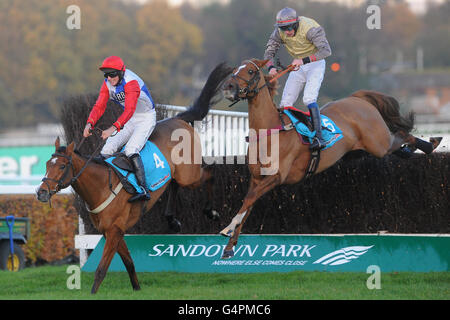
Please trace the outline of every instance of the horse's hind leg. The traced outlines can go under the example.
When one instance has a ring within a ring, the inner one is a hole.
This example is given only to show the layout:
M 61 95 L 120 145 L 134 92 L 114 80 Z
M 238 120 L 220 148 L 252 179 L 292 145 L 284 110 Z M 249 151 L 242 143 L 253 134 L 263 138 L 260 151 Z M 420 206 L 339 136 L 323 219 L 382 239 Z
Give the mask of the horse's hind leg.
M 438 138 L 436 137 L 430 138 L 430 142 L 425 141 L 410 134 L 406 134 L 395 134 L 394 137 L 394 142 L 398 142 L 393 144 L 389 150 L 389 152 L 404 158 L 409 158 L 416 149 L 422 150 L 425 154 L 430 154 L 436 149 L 440 142 L 442 138 Z M 405 143 L 410 148 L 401 148 Z
M 442 137 L 431 137 L 429 142 L 423 140 L 414 136 L 412 136 L 414 142 L 410 144 L 414 146 L 418 149 L 422 151 L 427 154 L 429 154 L 433 152 L 439 145 L 442 139 Z
M 118 252 L 124 264 L 129 275 L 132 286 L 134 290 L 140 290 L 140 286 L 137 277 L 135 270 L 134 262 L 133 261 L 130 254 L 125 241 L 123 237 L 119 242 L 118 251 Z
M 181 224 L 174 216 L 176 213 L 176 200 L 179 187 L 178 183 L 174 180 L 173 179 L 170 183 L 169 188 L 169 193 L 165 212 L 164 216 L 165 216 L 169 226 L 172 231 L 177 232 L 177 233 L 181 231 Z
M 391 145 L 387 152 L 389 154 L 393 153 L 395 151 L 399 150 L 405 143 L 408 144 L 411 140 L 411 138 L 415 138 L 413 136 L 408 133 L 406 133 L 402 131 L 395 132 L 397 133 L 392 134 L 392 140 Z
M 213 189 L 214 181 L 214 177 L 212 174 L 212 167 L 205 167 L 204 169 L 203 167 L 202 175 L 206 176 L 202 179 L 204 181 L 206 178 L 206 186 L 208 197 L 208 202 L 206 206 L 203 211 L 204 214 L 210 219 L 214 221 L 215 221 L 219 220 L 220 216 L 218 212 L 213 209 L 213 202 L 214 196 Z
M 105 232 L 105 236 L 106 240 L 101 260 L 96 270 L 95 274 L 94 283 L 90 293 L 94 294 L 97 292 L 100 285 L 105 278 L 106 274 L 114 255 L 117 251 L 120 241 L 123 240 L 123 232 L 114 224 L 110 229 Z

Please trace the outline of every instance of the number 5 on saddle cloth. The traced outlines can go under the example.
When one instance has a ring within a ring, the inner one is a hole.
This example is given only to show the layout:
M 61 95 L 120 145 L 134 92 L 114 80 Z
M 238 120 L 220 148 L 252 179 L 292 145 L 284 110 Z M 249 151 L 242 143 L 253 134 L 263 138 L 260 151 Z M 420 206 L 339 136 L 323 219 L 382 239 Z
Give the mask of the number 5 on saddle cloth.
M 159 149 L 154 143 L 148 141 L 140 153 L 141 158 L 144 165 L 147 186 L 150 191 L 154 191 L 162 187 L 171 177 L 171 172 L 169 164 L 164 156 Z M 136 177 L 133 171 L 133 167 L 126 156 L 122 153 L 123 149 L 119 152 L 105 160 L 106 163 L 115 170 L 119 177 L 122 181 L 126 190 L 131 193 L 137 192 L 138 193 L 144 192 L 137 182 Z M 130 186 L 132 187 L 130 191 Z
M 325 115 L 321 115 L 322 138 L 325 142 L 325 146 L 322 150 L 329 148 L 335 144 L 338 141 L 343 138 L 342 132 L 332 120 Z M 297 132 L 301 135 L 303 140 L 308 143 L 312 143 L 313 139 L 315 135 L 315 131 L 311 131 L 305 124 L 297 119 L 287 108 L 282 111 L 289 117 Z M 302 111 L 292 108 L 293 109 L 298 112 Z M 302 113 L 306 116 L 308 114 Z

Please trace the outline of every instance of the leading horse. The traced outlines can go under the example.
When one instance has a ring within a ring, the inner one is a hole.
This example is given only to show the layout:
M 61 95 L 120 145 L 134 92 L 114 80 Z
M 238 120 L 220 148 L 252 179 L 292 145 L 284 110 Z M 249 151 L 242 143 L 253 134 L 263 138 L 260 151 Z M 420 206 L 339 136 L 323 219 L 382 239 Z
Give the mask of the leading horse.
M 250 214 L 253 204 L 264 194 L 279 185 L 297 183 L 305 177 L 311 157 L 309 146 L 302 143 L 296 130 L 283 130 L 285 124 L 291 123 L 288 117 L 277 109 L 271 95 L 275 90 L 261 71 L 267 60 L 252 59 L 243 61 L 224 85 L 224 96 L 234 102 L 244 99 L 248 100 L 249 128 L 256 133 L 250 141 L 248 156 L 250 175 L 250 185 L 242 206 L 229 225 L 219 233 L 230 238 L 222 256 L 223 259 L 230 258 L 234 255 L 233 247 L 237 242 L 244 223 Z M 315 173 L 323 171 L 331 166 L 350 151 L 363 150 L 377 157 L 381 158 L 388 154 L 398 151 L 405 144 L 430 154 L 440 142 L 439 138 L 430 143 L 412 136 L 410 132 L 413 128 L 413 113 L 406 117 L 400 115 L 398 102 L 392 97 L 377 92 L 361 90 L 354 93 L 350 96 L 327 104 L 321 109 L 321 113 L 329 117 L 343 131 L 343 138 L 336 142 L 332 147 L 322 151 Z M 272 139 L 279 143 L 272 144 Z M 267 161 L 269 153 L 271 158 Z
M 169 163 L 172 180 L 159 189 L 151 193 L 151 200 L 131 203 L 127 202 L 131 195 L 122 188 L 119 178 L 105 165 L 90 161 L 74 150 L 74 141 L 66 147 L 60 145 L 59 136 L 55 142 L 55 152 L 46 163 L 46 174 L 37 191 L 37 199 L 45 203 L 61 189 L 72 186 L 75 191 L 85 202 L 90 209 L 90 217 L 97 230 L 104 235 L 106 240 L 101 260 L 96 270 L 94 282 L 91 293 L 96 293 L 105 276 L 113 257 L 116 252 L 120 255 L 128 273 L 134 290 L 140 289 L 133 261 L 131 257 L 124 239 L 124 235 L 127 230 L 136 224 L 142 213 L 149 211 L 169 185 L 195 188 L 207 181 L 211 181 L 211 170 L 202 167 L 201 161 L 202 157 L 201 146 L 198 135 L 189 123 L 204 118 L 213 104 L 214 98 L 220 91 L 224 79 L 232 70 L 219 64 L 211 73 L 200 95 L 190 108 L 172 118 L 162 120 L 158 122 L 149 140 L 156 144 Z M 183 136 L 180 140 L 173 139 L 172 135 L 175 131 Z M 182 157 L 183 161 L 173 160 L 177 157 Z M 175 202 L 169 199 L 168 205 Z

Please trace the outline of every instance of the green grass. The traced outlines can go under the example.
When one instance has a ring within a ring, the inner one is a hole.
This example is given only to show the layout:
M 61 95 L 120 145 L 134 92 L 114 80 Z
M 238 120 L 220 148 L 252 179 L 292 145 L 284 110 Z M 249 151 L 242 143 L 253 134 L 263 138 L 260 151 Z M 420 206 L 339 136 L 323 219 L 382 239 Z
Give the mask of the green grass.
M 283 300 L 294 299 L 314 299 L 319 300 L 350 299 L 417 299 L 421 300 L 450 299 L 450 272 L 428 273 L 381 273 L 381 289 L 369 290 L 366 285 L 367 278 L 371 275 L 364 273 L 341 273 L 307 272 L 244 274 L 193 274 L 169 272 L 165 273 L 137 273 L 142 290 L 133 292 L 127 273 L 109 272 L 96 295 L 91 295 L 90 290 L 93 283 L 94 273 L 81 272 L 81 289 L 67 290 L 66 281 L 69 276 L 66 272 L 67 266 L 45 266 L 25 269 L 15 273 L 0 270 L 0 299 L 60 299 L 64 300 L 79 299 L 155 299 L 164 300 L 205 299 L 210 300 L 235 299 L 266 300 L 279 299 Z

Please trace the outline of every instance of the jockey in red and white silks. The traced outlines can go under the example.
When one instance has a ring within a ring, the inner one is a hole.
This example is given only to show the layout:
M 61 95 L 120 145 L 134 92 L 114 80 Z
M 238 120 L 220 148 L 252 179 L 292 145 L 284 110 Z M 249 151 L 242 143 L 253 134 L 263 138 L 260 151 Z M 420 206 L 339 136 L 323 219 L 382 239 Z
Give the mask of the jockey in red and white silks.
M 149 91 L 142 79 L 132 71 L 126 68 L 121 58 L 116 56 L 112 56 L 105 59 L 102 65 L 99 69 L 104 72 L 105 79 L 103 83 L 97 100 L 88 118 L 84 134 L 85 137 L 90 135 L 89 129 L 93 127 L 105 111 L 109 99 L 119 104 L 124 110 L 123 112 L 110 128 L 103 131 L 102 138 L 107 140 L 100 153 L 105 159 L 120 150 L 118 149 L 124 145 L 124 154 L 129 157 L 135 169 L 137 179 L 140 186 L 144 189 L 145 193 L 136 195 L 129 200 L 130 202 L 143 199 L 147 200 L 151 198 L 145 182 L 145 175 L 142 162 L 139 153 L 149 138 L 156 124 L 156 115 L 154 103 Z

